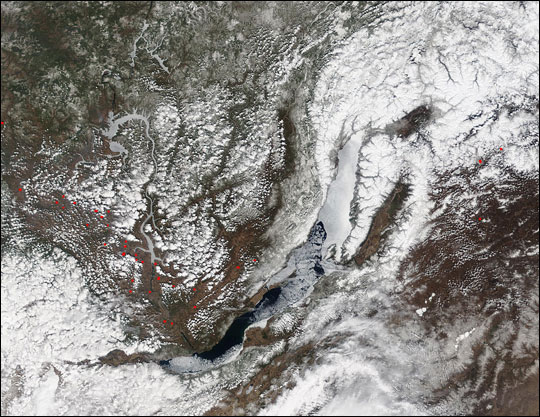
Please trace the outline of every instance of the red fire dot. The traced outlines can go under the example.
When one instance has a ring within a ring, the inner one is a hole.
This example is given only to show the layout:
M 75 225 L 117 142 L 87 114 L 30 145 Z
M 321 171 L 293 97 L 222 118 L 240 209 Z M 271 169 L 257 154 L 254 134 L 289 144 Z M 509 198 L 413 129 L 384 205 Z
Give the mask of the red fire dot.
M 173 322 L 170 323 L 172 327 L 173 323 Z
M 122 256 L 125 256 L 127 254 L 124 252 L 123 251 Z
M 22 188 L 19 188 L 18 191 L 22 191 Z
M 166 323 L 166 320 L 164 318 L 163 323 Z
M 55 201 L 55 204 L 59 204 L 59 202 L 57 201 Z
M 106 224 L 106 227 L 109 227 L 109 224 Z
M 125 243 L 127 243 L 127 240 L 125 240 Z
M 257 260 L 258 259 L 253 259 L 253 262 L 256 262 Z
M 65 198 L 65 195 L 62 195 L 62 198 Z
M 73 202 L 74 205 L 76 205 L 76 202 Z
M 129 290 L 129 293 L 132 293 L 132 290 Z
M 89 224 L 86 224 L 86 227 L 89 227 Z
M 175 285 L 173 283 L 172 288 L 175 288 Z
M 193 291 L 196 291 L 196 288 L 193 288 Z
M 477 219 L 480 221 L 483 219 L 480 217 Z
M 482 160 L 480 159 L 479 158 L 479 163 L 482 164 Z
M 97 214 L 98 210 L 97 209 L 94 210 Z
M 160 277 L 157 277 L 157 280 L 160 280 Z
M 151 293 L 153 291 L 150 290 L 147 292 Z
M 108 244 L 104 243 L 104 247 L 105 246 Z
M 2 121 L 0 123 L 2 125 L 5 123 Z
M 60 208 L 65 209 L 65 207 L 63 206 Z
M 238 269 L 240 269 L 240 266 L 235 267 Z
M 134 279 L 131 279 L 131 282 L 134 282 Z
M 110 210 L 107 210 L 107 213 L 110 213 Z
M 157 264 L 157 262 L 154 262 L 154 266 L 158 265 Z
M 103 219 L 105 217 L 102 215 L 99 217 Z
M 141 260 L 141 263 L 144 263 L 144 260 Z
M 501 151 L 504 149 L 501 147 L 498 149 Z
M 192 307 L 195 309 L 198 307 L 196 305 Z

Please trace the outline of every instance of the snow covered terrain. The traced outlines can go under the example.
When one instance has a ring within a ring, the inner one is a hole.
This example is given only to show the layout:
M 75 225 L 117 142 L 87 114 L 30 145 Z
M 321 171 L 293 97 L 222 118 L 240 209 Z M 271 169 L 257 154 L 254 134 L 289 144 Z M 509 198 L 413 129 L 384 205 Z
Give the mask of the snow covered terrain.
M 75 29 L 65 47 L 57 33 L 17 38 L 26 24 L 43 34 L 41 16 L 53 13 L 47 4 L 34 9 L 19 2 L 2 2 L 2 181 L 2 415 L 432 415 L 538 413 L 538 350 L 539 6 L 537 2 L 410 2 L 249 4 L 153 2 L 149 7 L 96 4 L 91 21 L 108 35 L 86 41 Z M 252 309 L 266 291 L 279 286 L 282 290 L 276 303 L 256 314 L 257 321 L 245 331 L 244 342 L 213 363 L 191 355 L 209 349 L 221 338 L 234 318 Z M 61 110 L 44 97 L 40 85 L 19 81 L 20 59 L 37 48 L 35 42 L 50 49 L 51 68 L 43 74 L 30 65 L 27 72 L 57 86 L 50 94 L 73 93 Z M 38 113 L 31 119 L 22 88 L 39 97 L 53 122 L 46 126 Z M 72 54 L 88 61 L 87 69 L 58 64 Z M 63 19 L 79 19 L 83 5 L 59 12 Z M 119 348 L 130 358 L 115 364 L 105 356 Z M 115 51 L 96 64 L 104 44 Z M 82 76 L 89 73 L 94 81 L 84 84 Z M 404 183 L 407 192 L 394 193 Z M 60 111 L 64 122 L 55 124 Z

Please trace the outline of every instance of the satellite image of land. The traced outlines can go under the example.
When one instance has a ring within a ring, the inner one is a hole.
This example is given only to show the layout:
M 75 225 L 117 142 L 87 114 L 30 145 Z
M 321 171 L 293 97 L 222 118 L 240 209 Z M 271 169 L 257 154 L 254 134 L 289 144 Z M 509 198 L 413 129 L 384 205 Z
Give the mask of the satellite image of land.
M 8 416 L 155 415 L 159 416 L 330 415 L 539 415 L 539 2 L 161 1 L 6 1 L 1 6 L 1 414 Z

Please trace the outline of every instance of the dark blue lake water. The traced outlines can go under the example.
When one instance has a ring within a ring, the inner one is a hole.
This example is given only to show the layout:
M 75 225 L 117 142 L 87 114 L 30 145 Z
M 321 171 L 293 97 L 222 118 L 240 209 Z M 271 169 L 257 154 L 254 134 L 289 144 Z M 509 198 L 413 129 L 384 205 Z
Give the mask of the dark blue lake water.
M 221 340 L 210 350 L 193 355 L 193 357 L 212 361 L 220 357 L 232 348 L 242 343 L 245 330 L 256 321 L 265 319 L 301 300 L 307 295 L 314 284 L 326 272 L 321 264 L 322 260 L 321 251 L 322 245 L 327 235 L 323 222 L 318 221 L 313 226 L 305 243 L 291 252 L 287 266 L 279 273 L 283 275 L 278 281 L 280 286 L 266 292 L 260 301 L 253 310 L 242 315 L 235 319 Z M 170 360 L 163 360 L 158 363 L 166 367 L 170 367 Z
M 219 357 L 233 347 L 242 343 L 245 330 L 251 324 L 255 321 L 255 315 L 258 310 L 264 307 L 267 307 L 275 303 L 281 292 L 281 288 L 277 287 L 265 293 L 260 302 L 258 303 L 253 311 L 244 314 L 235 319 L 221 340 L 210 350 L 194 355 L 207 360 L 213 360 Z

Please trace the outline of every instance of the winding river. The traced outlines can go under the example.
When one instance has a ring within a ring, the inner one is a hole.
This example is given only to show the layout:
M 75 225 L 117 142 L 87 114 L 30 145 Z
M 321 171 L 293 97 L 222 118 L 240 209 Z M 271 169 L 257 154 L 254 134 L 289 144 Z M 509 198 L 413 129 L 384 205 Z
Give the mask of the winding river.
M 151 157 L 153 162 L 154 168 L 149 180 L 143 187 L 145 195 L 149 202 L 149 212 L 147 216 L 141 224 L 140 231 L 146 241 L 148 249 L 140 248 L 144 251 L 150 253 L 152 266 L 156 259 L 161 260 L 155 256 L 154 244 L 151 238 L 144 230 L 145 226 L 151 218 L 152 222 L 155 226 L 155 221 L 153 211 L 153 200 L 148 194 L 148 186 L 152 181 L 154 176 L 157 171 L 157 161 L 155 155 L 155 143 L 149 133 L 149 122 L 147 117 L 136 113 L 132 113 L 118 118 L 111 113 L 109 113 L 109 119 L 110 121 L 109 128 L 102 133 L 111 140 L 116 135 L 120 126 L 132 120 L 142 120 L 145 124 L 145 134 L 147 138 L 151 143 Z M 111 142 L 112 146 L 110 150 L 118 152 L 116 142 Z M 126 153 L 128 152 L 122 147 Z
M 218 360 L 216 364 L 231 350 L 242 343 L 245 330 L 252 324 L 270 317 L 302 301 L 311 293 L 315 284 L 323 274 L 341 268 L 329 260 L 323 260 L 323 256 L 330 247 L 335 245 L 339 259 L 341 245 L 350 231 L 350 225 L 348 221 L 348 213 L 355 182 L 355 172 L 359 148 L 361 147 L 361 139 L 359 135 L 348 142 L 339 153 L 339 158 L 337 174 L 329 188 L 327 198 L 320 211 L 318 220 L 313 226 L 305 244 L 293 250 L 289 255 L 287 265 L 267 282 L 267 286 L 276 284 L 280 286 L 267 292 L 260 303 L 251 311 L 235 319 L 222 339 L 211 350 L 194 355 L 191 359 L 183 357 L 159 362 L 179 373 L 196 371 L 211 365 L 205 365 L 201 368 L 200 360 L 206 363 Z M 149 122 L 147 117 L 137 113 L 133 113 L 117 118 L 111 112 L 109 128 L 102 133 L 111 140 L 116 135 L 121 125 L 132 120 L 139 120 L 145 122 L 145 135 L 151 143 L 151 156 L 154 166 L 149 181 L 142 186 L 149 203 L 149 212 L 141 224 L 140 231 L 146 241 L 148 249 L 136 248 L 150 252 L 152 265 L 157 258 L 154 251 L 154 244 L 151 238 L 143 229 L 151 219 L 154 225 L 153 201 L 147 190 L 157 170 L 157 163 L 155 155 L 155 143 L 149 133 Z

